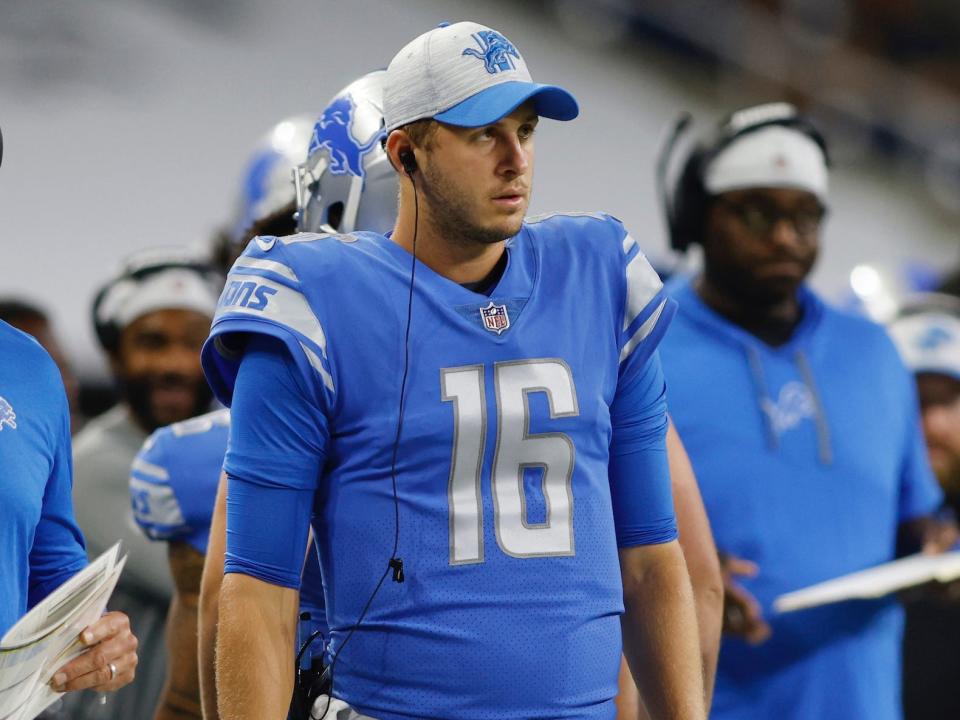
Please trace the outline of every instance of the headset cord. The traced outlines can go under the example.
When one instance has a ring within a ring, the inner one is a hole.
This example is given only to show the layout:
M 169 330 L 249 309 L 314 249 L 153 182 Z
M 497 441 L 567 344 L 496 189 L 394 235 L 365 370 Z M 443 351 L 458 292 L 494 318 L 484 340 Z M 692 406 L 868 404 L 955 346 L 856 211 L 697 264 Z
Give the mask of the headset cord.
M 324 679 L 329 682 L 326 707 L 319 717 L 323 718 L 328 711 L 332 698 L 335 667 L 341 653 L 365 618 L 373 602 L 391 571 L 395 582 L 402 583 L 405 579 L 402 559 L 397 557 L 400 533 L 400 521 L 397 485 L 396 468 L 405 404 L 405 391 L 409 368 L 409 346 L 416 265 L 416 249 L 419 215 L 418 193 L 412 174 L 408 174 L 414 189 L 415 211 L 411 267 L 404 341 L 404 363 L 400 389 L 399 408 L 395 438 L 392 455 L 391 473 L 395 518 L 395 526 L 394 541 L 390 559 L 365 605 L 357 621 L 351 627 L 345 639 L 335 653 Z

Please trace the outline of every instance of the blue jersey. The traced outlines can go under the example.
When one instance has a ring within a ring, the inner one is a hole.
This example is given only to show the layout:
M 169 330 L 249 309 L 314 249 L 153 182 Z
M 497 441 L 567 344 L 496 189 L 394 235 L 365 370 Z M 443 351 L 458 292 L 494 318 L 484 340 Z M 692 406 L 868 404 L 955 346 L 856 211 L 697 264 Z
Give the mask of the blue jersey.
M 686 278 L 668 287 L 681 306 L 662 351 L 671 393 L 671 414 L 691 457 L 719 549 L 758 563 L 759 575 L 742 583 L 756 596 L 772 628 L 772 638 L 758 647 L 726 637 L 720 655 L 712 719 L 741 720 L 758 718 L 841 720 L 853 718 L 899 719 L 901 608 L 895 599 L 843 603 L 777 616 L 771 606 L 778 595 L 894 559 L 898 524 L 936 509 L 941 499 L 922 444 L 914 384 L 882 328 L 867 321 L 829 308 L 805 288 L 800 295 L 803 317 L 791 340 L 775 349 L 724 319 L 703 303 Z
M 142 531 L 152 540 L 186 542 L 201 554 L 206 554 L 210 527 L 219 479 L 228 442 L 230 419 L 229 410 L 222 409 L 161 428 L 149 437 L 133 462 L 129 484 L 134 518 Z M 304 636 L 316 630 L 326 633 L 322 580 L 316 554 L 311 551 L 307 556 L 303 569 L 303 579 L 300 596 L 301 612 L 310 612 L 311 620 L 302 627 Z
M 664 384 L 655 349 L 674 310 L 657 276 L 621 224 L 608 216 L 586 214 L 532 219 L 506 244 L 507 266 L 489 295 L 477 293 L 417 264 L 404 412 L 396 463 L 400 556 L 405 562 L 406 582 L 387 582 L 336 663 L 334 694 L 362 712 L 384 720 L 416 717 L 454 719 L 613 718 L 619 658 L 622 593 L 617 547 L 671 541 L 677 535 L 664 448 L 666 422 Z M 383 235 L 359 233 L 343 236 L 302 235 L 255 239 L 231 271 L 203 357 L 207 377 L 223 402 L 234 402 L 230 449 L 224 466 L 231 477 L 227 568 L 279 584 L 296 585 L 295 557 L 281 561 L 283 548 L 298 545 L 312 504 L 327 595 L 333 653 L 340 648 L 388 563 L 397 530 L 391 470 L 403 369 L 411 255 Z M 272 518 L 269 523 L 253 521 L 255 510 Z
M 51 357 L 29 336 L 0 321 L 0 589 L 0 637 L 31 607 L 87 564 L 83 536 L 75 523 L 72 506 L 72 470 L 69 409 L 59 372 Z

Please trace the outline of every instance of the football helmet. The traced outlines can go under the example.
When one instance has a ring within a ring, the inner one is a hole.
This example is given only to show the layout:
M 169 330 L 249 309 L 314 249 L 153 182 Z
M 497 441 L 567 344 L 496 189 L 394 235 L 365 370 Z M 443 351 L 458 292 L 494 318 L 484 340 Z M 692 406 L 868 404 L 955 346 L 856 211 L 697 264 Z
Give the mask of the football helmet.
M 239 242 L 254 223 L 271 215 L 295 200 L 294 185 L 291 179 L 291 170 L 305 160 L 314 122 L 306 115 L 296 115 L 278 122 L 258 143 L 245 168 L 236 204 L 232 228 L 233 242 Z
M 380 70 L 365 75 L 348 85 L 334 96 L 314 125 L 306 161 L 295 170 L 295 179 L 298 211 L 297 226 L 301 232 L 332 232 L 347 233 L 357 230 L 385 233 L 393 227 L 397 211 L 398 181 L 383 146 L 385 136 L 382 103 L 384 71 Z

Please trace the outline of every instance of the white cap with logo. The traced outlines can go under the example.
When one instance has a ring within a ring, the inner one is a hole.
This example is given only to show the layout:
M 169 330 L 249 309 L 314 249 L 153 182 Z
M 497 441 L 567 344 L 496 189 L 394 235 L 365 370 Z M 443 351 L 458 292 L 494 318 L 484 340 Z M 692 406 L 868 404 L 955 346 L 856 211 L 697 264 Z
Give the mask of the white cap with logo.
M 930 373 L 944 375 L 960 380 L 960 318 L 956 313 L 935 307 L 938 296 L 932 295 L 926 297 L 935 306 L 930 309 L 908 314 L 893 321 L 889 327 L 890 334 L 904 362 L 913 373 Z
M 536 112 L 541 116 L 559 120 L 571 120 L 579 114 L 578 105 L 570 93 L 557 86 L 533 83 L 523 57 L 513 44 L 497 31 L 474 22 L 460 22 L 436 28 L 419 36 L 400 50 L 388 66 L 384 90 L 384 113 L 387 132 L 417 120 L 431 118 L 452 125 L 467 127 L 477 127 L 497 122 L 530 98 L 534 100 Z

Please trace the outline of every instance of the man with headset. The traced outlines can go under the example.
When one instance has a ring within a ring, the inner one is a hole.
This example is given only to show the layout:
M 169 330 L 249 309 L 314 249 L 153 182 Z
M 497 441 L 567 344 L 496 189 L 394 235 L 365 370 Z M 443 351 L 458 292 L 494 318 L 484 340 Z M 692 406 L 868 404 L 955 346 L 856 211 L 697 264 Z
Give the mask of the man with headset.
M 173 587 L 163 547 L 148 543 L 133 527 L 128 482 L 131 464 L 147 435 L 161 425 L 189 418 L 209 409 L 212 396 L 200 369 L 199 353 L 215 307 L 222 278 L 202 257 L 180 248 L 147 249 L 131 257 L 98 294 L 93 305 L 93 319 L 97 337 L 108 356 L 110 368 L 121 392 L 121 402 L 108 412 L 90 421 L 74 439 L 74 460 L 75 473 L 74 498 L 77 520 L 86 535 L 89 552 L 95 556 L 121 538 L 130 559 L 115 594 L 116 605 L 130 615 L 140 635 L 144 660 L 136 683 L 108 700 L 110 714 L 117 717 L 151 718 L 164 678 L 163 630 L 166 611 Z M 95 705 L 88 708 L 71 708 L 74 715 L 82 718 L 105 710 Z
M 824 139 L 790 106 L 779 103 L 742 110 L 722 125 L 713 141 L 697 145 L 685 160 L 668 211 L 674 247 L 682 250 L 695 243 L 703 247 L 703 272 L 692 278 L 681 278 L 668 288 L 681 307 L 663 347 L 664 369 L 671 388 L 671 412 L 691 456 L 719 547 L 733 558 L 727 566 L 749 569 L 741 587 L 731 585 L 728 634 L 721 647 L 712 717 L 720 719 L 894 719 L 900 717 L 899 672 L 902 611 L 895 599 L 842 603 L 780 616 L 772 614 L 772 602 L 780 594 L 893 559 L 900 530 L 906 551 L 943 545 L 942 526 L 933 516 L 943 500 L 930 471 L 921 440 L 914 386 L 881 326 L 830 308 L 804 284 L 817 255 L 821 223 L 826 212 L 828 164 Z
M 0 637 L 30 609 L 86 565 L 85 541 L 74 519 L 71 497 L 70 413 L 62 379 L 53 358 L 33 338 L 0 320 L 0 457 L 3 463 L 0 483 Z M 82 632 L 78 639 L 87 650 L 55 673 L 50 685 L 58 691 L 88 690 L 113 691 L 128 685 L 134 678 L 138 661 L 137 640 L 130 628 L 129 618 L 123 612 L 109 612 Z M 0 135 L 0 161 L 3 147 Z
M 281 718 L 289 695 L 296 588 L 311 512 L 327 588 L 332 696 L 316 709 L 317 717 L 436 718 L 606 718 L 613 715 L 621 632 L 631 668 L 653 717 L 697 719 L 705 716 L 696 622 L 687 573 L 677 541 L 664 444 L 667 423 L 664 387 L 656 348 L 674 308 L 636 244 L 617 221 L 601 214 L 557 215 L 524 222 L 532 175 L 533 131 L 540 116 L 569 121 L 578 114 L 575 100 L 561 88 L 533 84 L 519 51 L 501 34 L 474 23 L 457 23 L 423 34 L 398 53 L 387 70 L 384 103 L 387 155 L 400 174 L 400 205 L 393 233 L 257 239 L 231 272 L 204 355 L 204 367 L 218 396 L 232 405 L 226 563 L 220 606 L 218 691 L 222 718 Z

